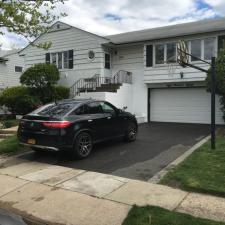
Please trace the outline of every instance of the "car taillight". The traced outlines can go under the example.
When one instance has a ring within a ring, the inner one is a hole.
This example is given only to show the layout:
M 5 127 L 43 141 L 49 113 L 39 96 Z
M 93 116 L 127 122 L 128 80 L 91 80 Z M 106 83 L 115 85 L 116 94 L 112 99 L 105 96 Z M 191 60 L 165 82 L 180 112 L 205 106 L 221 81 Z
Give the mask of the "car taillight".
M 59 121 L 55 122 L 43 122 L 42 125 L 49 128 L 65 128 L 71 125 L 71 122 L 67 121 Z

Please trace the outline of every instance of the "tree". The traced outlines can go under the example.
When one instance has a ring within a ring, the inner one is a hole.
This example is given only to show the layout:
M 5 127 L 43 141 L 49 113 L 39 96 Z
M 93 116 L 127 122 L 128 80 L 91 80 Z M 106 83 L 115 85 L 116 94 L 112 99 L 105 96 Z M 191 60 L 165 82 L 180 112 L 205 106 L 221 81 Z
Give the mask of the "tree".
M 60 77 L 59 72 L 59 71 L 55 65 L 54 64 L 40 63 L 38 64 L 33 65 L 35 66 L 30 67 L 21 75 L 20 80 L 21 84 L 28 86 L 28 87 L 40 89 L 41 88 L 48 88 L 56 84 Z
M 42 48 L 47 49 L 51 47 L 51 42 L 42 43 L 36 44 L 32 43 L 32 39 L 37 38 L 41 34 L 47 32 L 49 28 L 53 22 L 61 17 L 67 16 L 65 13 L 61 13 L 58 15 L 53 13 L 56 8 L 56 6 L 60 4 L 64 4 L 64 0 L 29 0 L 31 1 L 23 0 L 0 0 L 0 35 L 4 35 L 5 30 L 21 35 L 26 38 L 29 42 L 38 47 Z
M 55 98 L 55 86 L 54 86 L 60 78 L 59 71 L 55 65 L 53 64 L 41 63 L 33 66 L 29 68 L 21 75 L 20 80 L 21 84 L 25 85 L 30 88 L 32 96 L 33 95 L 34 95 L 38 96 L 40 100 L 44 103 L 48 102 Z
M 222 105 L 223 117 L 225 121 L 225 50 L 221 50 L 223 51 L 220 51 L 218 56 L 216 60 L 216 94 L 217 94 L 221 97 L 220 101 Z M 211 91 L 211 78 L 212 68 L 209 68 L 207 75 L 206 81 L 207 91 Z

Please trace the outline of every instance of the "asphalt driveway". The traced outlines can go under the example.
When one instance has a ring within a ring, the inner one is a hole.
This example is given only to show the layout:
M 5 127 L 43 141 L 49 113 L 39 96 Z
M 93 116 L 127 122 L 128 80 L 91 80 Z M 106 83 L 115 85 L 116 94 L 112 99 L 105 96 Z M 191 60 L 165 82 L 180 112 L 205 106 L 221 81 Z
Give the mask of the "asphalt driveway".
M 208 125 L 190 124 L 164 123 L 153 123 L 147 124 L 148 123 L 139 125 L 139 133 L 136 141 L 131 143 L 127 143 L 120 139 L 107 142 L 96 145 L 92 153 L 89 158 L 82 160 L 72 160 L 69 154 L 55 153 L 42 153 L 44 154 L 28 153 L 19 157 L 27 160 L 50 163 L 68 167 L 103 173 L 116 175 L 129 178 L 141 180 L 148 180 L 156 173 L 166 166 L 171 162 L 181 155 L 192 146 L 210 133 L 210 128 Z

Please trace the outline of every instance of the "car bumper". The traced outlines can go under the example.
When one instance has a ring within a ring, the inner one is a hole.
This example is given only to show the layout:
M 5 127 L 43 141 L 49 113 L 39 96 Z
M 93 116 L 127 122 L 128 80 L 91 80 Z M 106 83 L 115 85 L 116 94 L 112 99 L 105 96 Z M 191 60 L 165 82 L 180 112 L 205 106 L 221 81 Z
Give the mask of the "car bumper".
M 46 150 L 55 151 L 59 151 L 59 148 L 47 146 L 38 145 L 34 145 L 20 142 L 20 146 L 21 145 L 28 147 L 32 147 L 41 149 Z

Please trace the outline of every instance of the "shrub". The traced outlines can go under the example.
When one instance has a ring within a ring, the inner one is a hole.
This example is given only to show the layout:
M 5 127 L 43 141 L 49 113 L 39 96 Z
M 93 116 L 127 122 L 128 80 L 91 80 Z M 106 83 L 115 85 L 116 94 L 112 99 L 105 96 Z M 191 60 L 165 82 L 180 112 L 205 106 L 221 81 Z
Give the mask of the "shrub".
M 25 95 L 21 98 L 21 97 L 16 98 L 15 109 L 14 109 L 16 113 L 20 115 L 24 115 L 29 113 L 40 106 L 42 103 L 39 99 L 39 98 L 35 96 Z
M 57 100 L 65 99 L 69 98 L 69 94 L 70 92 L 69 88 L 62 86 L 50 86 L 52 87 L 38 89 L 34 88 L 31 88 L 30 91 L 32 92 L 30 92 L 32 96 L 37 96 L 41 101 L 44 104 Z
M 220 51 L 218 56 L 216 60 L 216 93 L 221 97 L 221 101 L 223 114 L 224 115 L 223 117 L 225 121 L 225 50 L 222 51 Z M 212 69 L 211 67 L 208 71 L 206 81 L 207 91 L 211 91 L 211 77 Z
M 10 112 L 15 113 L 16 113 L 15 108 L 16 103 L 17 99 L 22 98 L 24 96 L 29 94 L 29 89 L 27 87 L 21 86 L 15 86 L 17 87 L 13 87 L 7 88 L 1 92 L 0 97 L 0 105 L 2 106 L 6 106 L 9 110 Z
M 40 89 L 43 88 L 47 88 L 52 86 L 55 84 L 56 84 L 60 77 L 59 72 L 56 66 L 53 64 L 39 63 L 41 64 L 37 64 L 29 68 L 21 75 L 20 80 L 21 83 L 29 87 Z
M 55 86 L 54 89 L 55 89 L 54 92 L 55 96 L 54 96 L 56 100 L 67 99 L 69 98 L 70 94 L 70 89 L 66 87 L 62 86 Z M 54 100 L 53 98 L 52 100 Z

